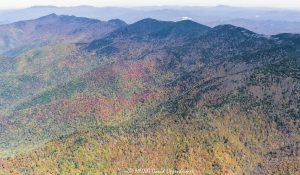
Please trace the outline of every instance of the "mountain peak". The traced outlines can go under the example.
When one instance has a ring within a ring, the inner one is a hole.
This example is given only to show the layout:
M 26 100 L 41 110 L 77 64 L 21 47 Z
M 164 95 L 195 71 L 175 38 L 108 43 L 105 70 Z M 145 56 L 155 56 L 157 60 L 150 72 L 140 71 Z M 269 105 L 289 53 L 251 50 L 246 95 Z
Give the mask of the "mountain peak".
M 120 29 L 110 35 L 106 40 L 101 39 L 93 41 L 88 47 L 89 49 L 93 48 L 93 49 L 97 48 L 104 43 L 107 43 L 107 39 L 111 40 L 116 37 L 120 37 L 121 36 L 127 38 L 143 38 L 170 39 L 187 38 L 196 37 L 200 36 L 210 30 L 211 28 L 207 26 L 200 24 L 190 20 L 186 20 L 177 22 L 166 21 L 162 21 L 150 18 L 146 18 L 128 26 Z
M 174 34 L 177 36 L 194 36 L 192 37 L 203 35 L 201 34 L 205 33 L 211 29 L 210 27 L 200 24 L 191 20 L 181 20 L 183 21 L 176 22 L 173 27 L 172 32 Z
M 229 24 L 221 24 L 223 25 L 219 25 L 213 28 L 216 29 L 227 29 L 232 30 L 241 29 L 243 28 L 239 27 Z
M 107 21 L 118 26 L 126 26 L 127 24 L 127 23 L 119 19 L 114 19 Z
M 160 21 L 155 19 L 150 18 L 146 18 L 128 26 L 126 29 L 126 31 L 122 31 L 126 33 L 126 34 L 133 35 L 148 35 L 148 34 L 156 32 L 161 30 L 175 23 L 173 22 Z
M 161 21 L 151 18 L 147 18 L 143 19 L 135 23 L 136 24 L 147 24 L 158 23 L 163 22 L 165 21 Z
M 57 14 L 53 13 L 50 14 L 45 16 L 43 16 L 37 19 L 46 19 L 55 18 L 59 17 Z
M 58 15 L 54 13 L 38 18 L 37 20 L 42 21 L 47 23 L 50 22 L 52 23 L 53 22 L 57 23 L 55 22 L 59 21 L 62 22 L 67 23 L 71 21 L 76 21 L 82 23 L 96 23 L 100 22 L 99 20 L 95 19 L 88 18 L 84 17 L 79 17 L 72 15 L 73 16 L 65 15 Z

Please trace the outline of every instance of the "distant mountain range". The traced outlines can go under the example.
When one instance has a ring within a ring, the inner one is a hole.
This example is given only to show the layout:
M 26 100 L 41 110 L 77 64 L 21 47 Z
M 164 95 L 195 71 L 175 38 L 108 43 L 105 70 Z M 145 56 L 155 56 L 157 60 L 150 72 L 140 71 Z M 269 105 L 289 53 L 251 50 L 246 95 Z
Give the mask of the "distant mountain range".
M 169 6 L 124 8 L 118 7 L 96 7 L 88 6 L 66 7 L 44 6 L 36 6 L 25 9 L 9 10 L 4 10 L 0 11 L 0 21 L 8 23 L 24 20 L 33 19 L 53 13 L 61 15 L 72 15 L 97 19 L 107 21 L 111 19 L 120 19 L 130 24 L 146 18 L 151 18 L 168 21 L 179 21 L 183 19 L 188 19 L 213 27 L 222 24 L 230 24 L 246 28 L 255 32 L 262 34 L 267 34 L 269 35 L 283 33 L 300 33 L 300 11 L 280 9 L 264 8 L 248 8 L 224 6 L 210 7 L 180 7 Z
M 188 171 L 197 174 L 249 174 L 253 175 L 286 174 L 299 174 L 300 106 L 300 35 L 288 33 L 273 35 L 263 35 L 244 28 L 228 24 L 211 27 L 190 20 L 166 21 L 150 18 L 146 18 L 131 24 L 118 20 L 102 21 L 80 17 L 51 14 L 34 20 L 17 22 L 12 24 L 0 26 L 1 45 L 0 68 L 0 174 L 138 174 L 140 168 L 149 167 L 155 170 Z M 31 46 L 23 50 L 17 49 L 25 46 L 28 40 Z M 17 30 L 21 34 L 4 35 Z M 47 8 L 51 9 L 57 7 L 34 7 L 33 9 Z M 93 7 L 75 7 L 88 9 Z

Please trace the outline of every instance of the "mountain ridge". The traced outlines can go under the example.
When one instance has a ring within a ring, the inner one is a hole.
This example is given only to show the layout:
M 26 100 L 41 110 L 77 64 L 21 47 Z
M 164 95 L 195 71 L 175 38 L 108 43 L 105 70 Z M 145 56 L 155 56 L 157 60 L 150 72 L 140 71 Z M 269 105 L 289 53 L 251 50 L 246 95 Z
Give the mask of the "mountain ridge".
M 11 68 L 2 70 L 4 75 L 0 77 L 1 93 L 3 99 L 16 99 L 25 96 L 24 101 L 12 102 L 14 106 L 0 116 L 0 165 L 4 174 L 97 174 L 102 173 L 115 174 L 142 167 L 153 167 L 158 169 L 183 170 L 190 170 L 197 174 L 299 174 L 298 150 L 300 115 L 299 93 L 300 89 L 299 68 L 300 54 L 299 35 L 285 34 L 270 36 L 260 35 L 245 29 L 229 25 L 210 28 L 191 21 L 167 22 L 151 19 L 146 19 L 134 24 L 121 27 L 98 39 L 94 39 L 82 45 L 67 44 L 63 43 L 39 47 L 14 57 Z
M 182 19 L 192 19 L 199 23 L 212 27 L 222 24 L 232 24 L 232 25 L 244 27 L 261 34 L 272 35 L 280 33 L 299 33 L 299 12 L 285 9 L 259 8 L 225 7 L 175 7 L 171 6 L 151 7 L 134 7 L 130 8 L 120 7 L 92 7 L 88 6 L 66 7 L 45 7 L 41 7 L 31 8 L 11 10 L 0 11 L 1 16 L 0 21 L 6 21 L 10 23 L 22 20 L 34 19 L 52 13 L 56 13 L 62 15 L 71 15 L 80 16 L 97 19 L 105 21 L 116 18 L 119 18 L 123 20 L 127 23 L 131 24 L 140 20 L 148 17 L 166 21 L 178 21 Z
M 51 14 L 46 16 L 33 20 L 22 21 L 11 24 L 5 25 L 0 26 L 2 33 L 0 37 L 1 40 L 0 51 L 2 54 L 6 52 L 9 54 L 14 54 L 13 51 L 15 49 L 18 54 L 18 50 L 26 49 L 26 47 L 35 47 L 41 45 L 45 42 L 55 43 L 60 42 L 86 42 L 93 39 L 100 38 L 112 31 L 127 24 L 118 20 L 117 24 L 115 21 L 105 22 L 99 20 L 72 16 Z M 24 44 L 25 40 L 28 43 Z

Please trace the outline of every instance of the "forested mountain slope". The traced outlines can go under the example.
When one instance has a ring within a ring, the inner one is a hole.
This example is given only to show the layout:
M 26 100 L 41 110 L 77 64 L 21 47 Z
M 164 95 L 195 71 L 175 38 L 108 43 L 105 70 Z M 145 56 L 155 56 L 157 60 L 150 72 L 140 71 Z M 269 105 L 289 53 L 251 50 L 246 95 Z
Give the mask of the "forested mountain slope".
M 69 74 L 57 74 L 53 76 L 62 80 L 52 84 L 19 102 L 1 116 L 0 134 L 0 165 L 4 174 L 93 174 L 106 173 L 110 174 L 125 173 L 134 174 L 138 168 L 153 168 L 159 170 L 188 170 L 195 174 L 300 174 L 299 154 L 300 84 L 300 36 L 296 34 L 283 34 L 272 36 L 259 35 L 246 29 L 228 25 L 223 25 L 212 28 L 190 21 L 168 22 L 151 19 L 145 19 L 131 25 L 121 27 L 105 36 L 88 43 L 73 45 L 67 53 L 73 55 L 59 58 L 55 56 L 58 66 L 69 70 Z M 23 67 L 20 72 L 29 74 L 40 71 L 44 72 L 43 63 L 49 60 L 47 56 L 55 51 L 39 57 L 38 61 Z M 45 66 L 49 72 L 56 72 L 56 68 Z M 56 80 L 50 77 L 49 82 Z M 28 89 L 21 93 L 29 93 Z M 4 67 L 3 72 L 8 72 Z
M 71 16 L 51 14 L 34 20 L 22 21 L 11 24 L 3 25 L 0 26 L 0 53 L 8 55 L 15 55 L 23 51 L 36 47 L 50 43 L 69 43 L 84 42 L 88 42 L 94 39 L 99 38 L 109 33 L 118 28 L 126 25 L 126 23 L 117 20 L 113 20 L 106 22 L 87 18 Z

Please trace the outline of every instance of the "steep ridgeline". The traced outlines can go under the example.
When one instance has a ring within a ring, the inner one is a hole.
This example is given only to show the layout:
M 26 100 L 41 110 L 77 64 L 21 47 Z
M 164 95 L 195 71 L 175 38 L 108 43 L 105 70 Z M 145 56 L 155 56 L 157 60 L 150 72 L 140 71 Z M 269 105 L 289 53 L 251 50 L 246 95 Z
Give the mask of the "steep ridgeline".
M 104 37 L 76 47 L 83 57 L 89 57 L 82 60 L 81 65 L 86 65 L 89 60 L 97 65 L 91 69 L 86 69 L 67 81 L 46 89 L 16 105 L 1 117 L 0 131 L 0 165 L 4 174 L 96 174 L 105 173 L 110 174 L 125 173 L 134 174 L 138 168 L 151 168 L 158 170 L 188 171 L 197 174 L 299 174 L 300 104 L 300 36 L 295 34 L 282 34 L 274 36 L 259 35 L 248 30 L 230 25 L 224 25 L 210 28 L 192 21 L 168 22 L 146 19 L 118 29 Z M 73 65 L 62 63 L 66 69 Z
M 126 23 L 118 20 L 112 20 L 106 22 L 87 18 L 63 15 L 59 16 L 55 14 L 51 14 L 34 20 L 23 21 L 5 25 L 0 26 L 0 54 L 12 55 L 16 55 L 21 52 L 25 50 L 50 43 L 59 43 L 63 42 L 68 43 L 84 42 L 88 42 L 95 39 L 100 38 L 116 29 L 121 27 L 126 26 Z

